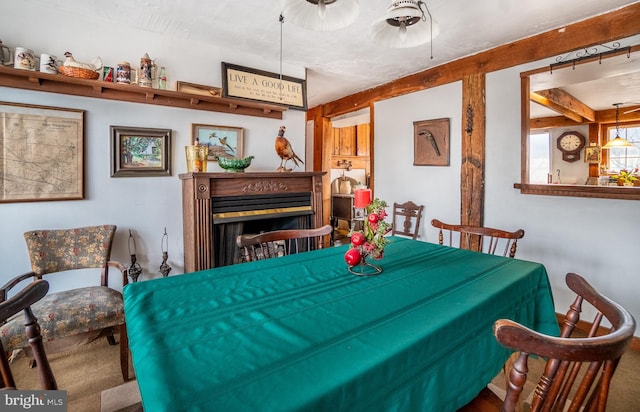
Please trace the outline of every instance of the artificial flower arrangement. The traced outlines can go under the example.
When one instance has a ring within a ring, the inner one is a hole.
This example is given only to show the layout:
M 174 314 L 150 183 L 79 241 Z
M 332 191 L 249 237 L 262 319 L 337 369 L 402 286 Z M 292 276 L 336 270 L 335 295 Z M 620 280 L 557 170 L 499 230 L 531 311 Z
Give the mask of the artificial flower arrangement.
M 636 168 L 630 171 L 625 170 L 623 169 L 617 174 L 613 176 L 616 179 L 624 185 L 633 185 L 634 181 L 638 180 L 636 173 L 638 173 L 639 168 L 637 166 Z
M 351 267 L 361 264 L 366 264 L 366 258 L 381 259 L 388 239 L 385 235 L 391 231 L 392 225 L 384 220 L 387 215 L 385 210 L 387 203 L 383 200 L 376 198 L 370 204 L 365 207 L 366 214 L 362 231 L 352 231 L 349 235 L 351 243 L 351 247 L 345 254 L 345 261 Z

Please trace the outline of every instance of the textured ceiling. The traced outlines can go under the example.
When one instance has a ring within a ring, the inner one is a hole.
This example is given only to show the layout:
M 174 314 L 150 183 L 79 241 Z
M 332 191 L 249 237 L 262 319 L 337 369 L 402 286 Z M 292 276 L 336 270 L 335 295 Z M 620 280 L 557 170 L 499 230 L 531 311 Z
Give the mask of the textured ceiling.
M 313 32 L 288 23 L 285 15 L 283 48 L 286 65 L 307 68 L 307 90 L 309 107 L 328 102 L 393 80 L 450 61 L 616 9 L 636 2 L 620 0 L 489 0 L 478 1 L 458 0 L 426 0 L 440 34 L 433 41 L 433 59 L 430 58 L 429 44 L 408 49 L 389 49 L 378 46 L 369 39 L 369 26 L 382 16 L 391 2 L 387 0 L 360 0 L 360 14 L 355 23 L 346 28 L 331 32 Z M 217 0 L 213 1 L 191 0 L 111 0 L 107 1 L 89 0 L 32 0 L 44 14 L 49 10 L 64 11 L 74 18 L 103 23 L 107 21 L 115 27 L 122 26 L 133 27 L 149 32 L 223 46 L 228 43 L 241 52 L 255 56 L 255 67 L 260 68 L 260 62 L 269 61 L 271 68 L 278 65 L 280 49 L 280 25 L 278 18 L 281 9 L 279 0 Z

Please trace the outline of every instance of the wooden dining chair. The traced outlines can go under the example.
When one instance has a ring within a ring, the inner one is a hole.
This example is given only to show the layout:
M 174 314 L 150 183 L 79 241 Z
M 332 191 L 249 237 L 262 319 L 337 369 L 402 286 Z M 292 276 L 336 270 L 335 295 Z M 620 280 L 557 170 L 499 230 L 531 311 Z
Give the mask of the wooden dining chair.
M 32 310 L 32 305 L 40 300 L 47 294 L 49 287 L 48 281 L 43 280 L 37 280 L 30 283 L 12 297 L 7 299 L 5 289 L 0 290 L 0 323 L 4 323 L 11 318 L 22 324 L 24 337 L 28 342 L 36 362 L 41 389 L 46 390 L 57 390 L 57 384 L 46 355 L 38 321 Z M 2 389 L 17 389 L 8 359 L 8 355 L 3 346 L 4 337 L 0 335 L 0 369 Z M 23 317 L 18 313 L 23 312 Z
M 247 234 L 239 235 L 236 240 L 237 246 L 241 248 L 242 262 L 266 259 L 323 248 L 325 243 L 325 236 L 330 235 L 333 230 L 332 225 L 325 225 L 321 227 L 313 229 L 297 229 L 279 230 L 255 234 Z
M 408 201 L 400 204 L 394 202 L 393 209 L 393 216 L 392 235 L 398 235 L 412 238 L 413 239 L 417 239 L 418 235 L 424 207 L 423 205 L 418 205 L 412 201 Z
M 510 368 L 505 399 L 501 400 L 487 388 L 483 389 L 477 398 L 459 410 L 463 412 L 500 410 L 508 412 L 515 411 L 528 378 L 528 360 L 530 355 L 540 356 L 548 361 L 533 393 L 530 411 L 605 411 L 611 380 L 621 357 L 628 348 L 633 338 L 636 325 L 634 318 L 625 308 L 597 292 L 582 276 L 569 272 L 566 276 L 566 284 L 577 295 L 562 324 L 560 337 L 544 335 L 510 320 L 497 320 L 494 325 L 494 335 L 502 345 L 518 351 L 517 358 Z M 573 337 L 585 302 L 594 307 L 596 314 L 587 337 Z M 611 326 L 602 328 L 601 322 L 604 317 Z
M 101 225 L 69 229 L 37 230 L 24 233 L 31 263 L 32 272 L 22 275 L 5 286 L 9 288 L 25 280 L 69 278 L 74 272 L 94 281 L 95 284 L 49 293 L 42 299 L 34 304 L 33 310 L 41 316 L 40 326 L 43 340 L 49 352 L 61 350 L 89 342 L 99 337 L 106 337 L 110 345 L 116 345 L 114 332 L 119 332 L 120 348 L 120 365 L 124 381 L 129 380 L 129 350 L 125 324 L 123 296 L 121 292 L 113 287 L 120 285 L 124 287 L 127 283 L 127 272 L 123 264 L 110 260 L 112 244 L 116 229 L 116 225 Z M 6 351 L 29 347 L 19 322 L 14 320 L 0 326 L 0 333 Z M 113 286 L 109 281 L 110 267 L 122 277 Z
M 522 228 L 513 232 L 487 227 L 467 225 L 461 225 L 444 223 L 434 218 L 431 222 L 432 226 L 439 230 L 438 241 L 440 245 L 456 246 L 463 249 L 467 249 L 490 254 L 496 254 L 496 250 L 502 251 L 502 256 L 515 257 L 517 246 L 517 241 L 523 238 L 525 233 Z M 498 244 L 504 244 L 504 247 L 498 248 Z

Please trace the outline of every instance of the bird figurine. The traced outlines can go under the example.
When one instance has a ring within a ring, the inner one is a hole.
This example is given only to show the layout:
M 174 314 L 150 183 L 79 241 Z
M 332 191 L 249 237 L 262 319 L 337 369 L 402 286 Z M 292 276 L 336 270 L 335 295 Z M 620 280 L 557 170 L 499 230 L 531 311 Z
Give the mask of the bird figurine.
M 289 160 L 293 161 L 296 167 L 299 167 L 298 160 L 300 163 L 304 163 L 296 154 L 293 150 L 291 145 L 287 138 L 283 137 L 286 129 L 286 128 L 283 124 L 279 130 L 278 135 L 275 140 L 275 150 L 277 154 L 281 159 L 280 167 L 276 171 L 285 172 L 289 172 L 293 169 L 287 169 L 286 165 Z
M 63 66 L 70 67 L 75 67 L 84 69 L 94 71 L 101 69 L 103 64 L 102 60 L 98 56 L 89 63 L 79 62 L 75 60 L 71 52 L 65 52 L 65 56 L 66 58 L 64 62 L 63 61 Z

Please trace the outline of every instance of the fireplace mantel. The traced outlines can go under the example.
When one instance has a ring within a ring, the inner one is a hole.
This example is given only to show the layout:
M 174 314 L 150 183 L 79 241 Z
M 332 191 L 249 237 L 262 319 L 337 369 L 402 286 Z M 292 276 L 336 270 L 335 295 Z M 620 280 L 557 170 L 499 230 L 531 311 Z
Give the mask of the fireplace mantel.
M 213 206 L 217 198 L 233 196 L 247 196 L 271 194 L 301 193 L 306 192 L 311 194 L 314 227 L 322 227 L 322 176 L 327 172 L 293 172 L 287 173 L 267 172 L 226 173 L 188 173 L 178 175 L 182 181 L 184 257 L 184 272 L 190 272 L 208 269 L 216 266 L 214 256 L 215 245 L 213 233 Z

